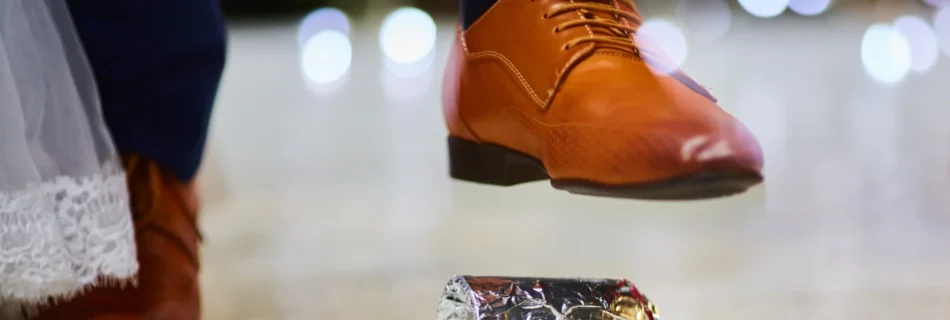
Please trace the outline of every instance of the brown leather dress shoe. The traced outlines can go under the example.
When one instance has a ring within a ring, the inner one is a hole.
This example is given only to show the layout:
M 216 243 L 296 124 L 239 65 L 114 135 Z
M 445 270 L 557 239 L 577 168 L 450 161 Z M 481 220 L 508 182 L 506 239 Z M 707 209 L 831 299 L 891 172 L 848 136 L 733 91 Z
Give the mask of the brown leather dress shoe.
M 638 46 L 634 38 L 642 19 L 631 0 L 501 0 L 466 30 L 459 30 L 445 78 L 443 102 L 449 137 L 451 175 L 458 179 L 498 185 L 511 185 L 551 178 L 553 187 L 581 194 L 650 199 L 697 199 L 735 194 L 761 182 L 762 153 L 750 131 L 722 109 L 705 89 L 678 71 L 663 73 L 662 54 Z
M 38 319 L 103 320 L 195 320 L 200 318 L 200 302 L 198 278 L 198 245 L 200 234 L 196 226 L 197 198 L 193 187 L 176 179 L 153 162 L 137 156 L 124 157 L 124 162 L 128 175 L 140 268 L 137 286 L 124 288 L 104 287 L 95 288 L 71 300 L 62 302 L 40 312 Z

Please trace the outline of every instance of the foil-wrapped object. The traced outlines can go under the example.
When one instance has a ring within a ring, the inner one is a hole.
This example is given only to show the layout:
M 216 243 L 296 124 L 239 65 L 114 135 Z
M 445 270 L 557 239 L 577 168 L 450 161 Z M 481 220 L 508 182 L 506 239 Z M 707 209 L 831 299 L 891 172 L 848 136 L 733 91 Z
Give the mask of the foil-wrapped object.
M 655 306 L 628 280 L 596 279 L 568 279 L 457 276 L 448 282 L 441 298 L 438 310 L 438 320 L 659 320 Z

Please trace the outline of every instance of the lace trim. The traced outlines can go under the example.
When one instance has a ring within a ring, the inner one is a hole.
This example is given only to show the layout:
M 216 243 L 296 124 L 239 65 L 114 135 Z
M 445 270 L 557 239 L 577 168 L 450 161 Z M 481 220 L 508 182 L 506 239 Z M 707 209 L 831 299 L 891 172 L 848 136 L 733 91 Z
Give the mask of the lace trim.
M 116 163 L 109 163 L 100 173 L 85 177 L 60 176 L 44 183 L 13 192 L 0 192 L 0 304 L 44 305 L 52 300 L 69 298 L 96 284 L 98 280 L 107 279 L 121 283 L 132 283 L 138 270 L 134 234 L 125 175 Z

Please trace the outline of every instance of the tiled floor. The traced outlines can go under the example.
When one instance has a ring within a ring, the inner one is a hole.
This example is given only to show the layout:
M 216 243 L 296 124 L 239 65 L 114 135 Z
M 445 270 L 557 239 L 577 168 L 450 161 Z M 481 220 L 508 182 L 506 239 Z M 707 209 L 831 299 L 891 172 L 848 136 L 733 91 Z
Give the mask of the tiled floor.
M 311 90 L 302 80 L 295 23 L 234 24 L 232 47 L 202 182 L 206 202 L 203 224 L 207 234 L 204 255 L 205 313 L 208 319 L 433 319 L 442 285 L 454 274 L 629 277 L 657 302 L 664 319 L 945 319 L 950 317 L 950 156 L 950 58 L 943 56 L 927 74 L 912 74 L 898 87 L 880 85 L 866 77 L 860 58 L 861 37 L 870 20 L 840 18 L 780 21 L 754 25 L 738 20 L 721 42 L 693 47 L 684 69 L 712 89 L 725 108 L 743 120 L 759 137 L 766 151 L 766 184 L 746 194 L 728 199 L 686 203 L 625 201 L 576 196 L 553 190 L 544 183 L 508 188 L 482 186 L 448 180 L 438 84 L 452 25 L 442 23 L 433 67 L 410 79 L 400 79 L 385 70 L 376 37 L 378 22 L 356 23 L 352 32 L 354 59 L 348 80 L 332 92 Z

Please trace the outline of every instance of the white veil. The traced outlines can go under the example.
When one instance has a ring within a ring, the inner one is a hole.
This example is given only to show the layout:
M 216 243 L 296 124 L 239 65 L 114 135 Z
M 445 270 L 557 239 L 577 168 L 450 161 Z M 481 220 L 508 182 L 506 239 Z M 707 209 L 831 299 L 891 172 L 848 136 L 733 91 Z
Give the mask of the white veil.
M 0 5 L 0 309 L 36 306 L 69 297 L 102 280 L 132 281 L 138 269 L 125 175 L 103 120 L 93 76 L 63 0 L 1 0 Z

